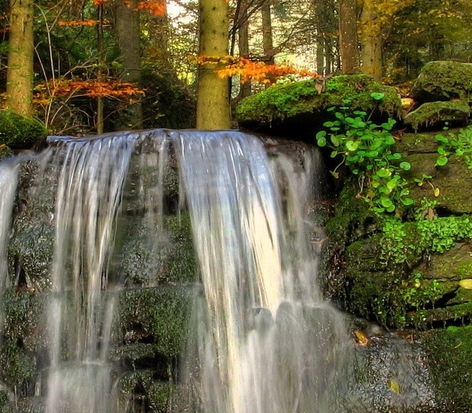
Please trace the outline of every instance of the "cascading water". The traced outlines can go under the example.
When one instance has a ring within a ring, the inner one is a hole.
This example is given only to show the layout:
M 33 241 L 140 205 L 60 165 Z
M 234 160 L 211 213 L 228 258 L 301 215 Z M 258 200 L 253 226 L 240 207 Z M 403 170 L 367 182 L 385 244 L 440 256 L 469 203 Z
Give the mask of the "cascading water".
M 181 170 L 192 221 L 193 234 L 200 267 L 204 292 L 196 322 L 198 340 L 193 358 L 200 362 L 192 371 L 197 378 L 201 410 L 209 413 L 322 412 L 335 411 L 338 393 L 346 383 L 341 377 L 348 371 L 346 363 L 349 345 L 340 316 L 319 297 L 316 276 L 316 256 L 309 247 L 309 234 L 314 225 L 308 221 L 305 201 L 311 194 L 315 177 L 311 158 L 307 156 L 295 172 L 293 163 L 283 158 L 271 164 L 260 141 L 242 134 L 212 135 L 180 133 Z M 277 181 L 285 181 L 283 194 Z
M 57 413 L 66 411 L 89 413 L 114 411 L 115 407 L 113 401 L 106 397 L 110 389 L 110 367 L 107 363 L 108 349 L 114 306 L 113 296 L 103 294 L 107 287 L 107 265 L 113 243 L 113 231 L 121 197 L 121 193 L 133 148 L 132 139 L 100 139 L 88 142 L 71 142 L 62 150 L 56 151 L 57 160 L 53 157 L 52 162 L 59 164 L 59 171 L 55 217 L 55 246 L 52 270 L 52 291 L 47 310 L 47 326 L 49 333 L 49 356 L 51 361 L 48 380 L 47 413 Z
M 240 132 L 156 131 L 101 136 L 92 139 L 50 138 L 51 147 L 35 158 L 45 182 L 37 184 L 36 192 L 54 192 L 55 207 L 40 213 L 42 217 L 41 231 L 49 225 L 54 228 L 54 247 L 48 267 L 49 283 L 32 294 L 44 299 L 42 325 L 48 354 L 37 356 L 39 373 L 29 393 L 42 400 L 41 413 L 123 413 L 155 411 L 146 404 L 123 400 L 119 388 L 127 373 L 114 360 L 113 348 L 132 340 L 135 334 L 143 338 L 132 351 L 154 345 L 147 329 L 137 322 L 127 334 L 116 331 L 120 294 L 137 288 L 161 288 L 159 274 L 170 271 L 161 251 L 172 251 L 172 242 L 166 230 L 166 213 L 189 215 L 197 265 L 197 292 L 191 319 L 190 338 L 178 380 L 188 388 L 192 411 L 207 413 L 315 413 L 346 412 L 354 349 L 341 315 L 322 298 L 317 281 L 317 257 L 309 238 L 321 233 L 309 208 L 317 183 L 317 152 L 308 149 L 294 157 L 284 155 L 268 156 L 262 140 Z M 7 274 L 6 259 L 11 212 L 20 161 L 0 163 L 1 216 L 0 227 L 0 269 L 2 292 L 11 284 L 34 283 L 31 274 Z M 125 231 L 136 234 L 143 246 L 136 255 L 140 265 L 131 269 Z M 169 181 L 168 173 L 173 167 L 181 178 L 172 200 L 165 194 L 174 184 Z M 166 410 L 178 413 L 189 410 L 176 408 L 173 402 Z M 14 390 L 9 392 L 13 404 L 17 404 Z

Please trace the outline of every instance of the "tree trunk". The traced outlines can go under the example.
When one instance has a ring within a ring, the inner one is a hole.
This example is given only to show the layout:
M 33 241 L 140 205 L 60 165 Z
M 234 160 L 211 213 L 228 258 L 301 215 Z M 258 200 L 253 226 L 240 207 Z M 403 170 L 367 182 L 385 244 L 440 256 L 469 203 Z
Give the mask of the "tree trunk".
M 229 3 L 225 0 L 199 0 L 200 20 L 199 49 L 200 57 L 206 57 L 210 64 L 200 65 L 198 69 L 197 102 L 197 128 L 206 130 L 229 129 L 231 125 L 229 93 L 229 84 L 228 79 L 218 77 L 214 70 L 224 66 L 218 61 L 228 54 Z
M 360 20 L 360 26 L 362 29 L 360 37 L 361 43 L 361 69 L 363 73 L 371 75 L 375 80 L 380 82 L 382 79 L 382 51 L 381 28 L 380 24 L 377 23 L 378 17 L 374 9 L 374 0 L 364 0 Z
M 141 78 L 141 64 L 140 41 L 140 26 L 139 11 L 135 10 L 137 1 L 133 0 L 127 6 L 123 0 L 115 0 L 115 27 L 118 45 L 121 56 L 121 62 L 123 65 L 123 71 L 121 77 L 121 81 L 139 84 Z M 125 128 L 140 128 L 142 124 L 142 105 L 140 99 L 138 101 L 128 106 L 124 114 L 122 125 Z
M 241 10 L 241 15 L 240 19 L 242 23 L 241 24 L 238 31 L 238 40 L 239 56 L 248 58 L 249 54 L 249 25 L 247 13 L 247 8 L 244 4 Z M 240 89 L 238 99 L 241 99 L 250 95 L 251 93 L 251 85 L 250 81 L 240 85 Z
M 7 108 L 16 112 L 22 115 L 30 117 L 33 113 L 32 101 L 33 81 L 33 58 L 34 54 L 33 31 L 33 0 L 10 0 L 10 28 L 7 77 Z
M 340 7 L 339 16 L 339 27 L 340 51 L 342 66 L 342 72 L 345 74 L 351 74 L 359 72 L 359 54 L 357 32 L 357 21 L 356 0 L 340 0 L 339 9 Z
M 262 31 L 263 48 L 264 56 L 264 61 L 268 64 L 274 64 L 274 55 L 272 22 L 271 13 L 271 9 L 269 1 L 265 1 L 261 7 Z

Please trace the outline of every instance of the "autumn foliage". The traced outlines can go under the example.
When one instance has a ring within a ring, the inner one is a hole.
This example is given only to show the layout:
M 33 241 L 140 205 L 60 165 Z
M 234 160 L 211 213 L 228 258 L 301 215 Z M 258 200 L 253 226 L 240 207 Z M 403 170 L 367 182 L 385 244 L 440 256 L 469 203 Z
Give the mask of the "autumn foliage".
M 217 64 L 224 67 L 215 69 L 216 74 L 221 78 L 240 76 L 240 82 L 245 83 L 252 81 L 263 84 L 272 84 L 278 79 L 285 76 L 292 75 L 302 78 L 309 78 L 314 79 L 322 76 L 306 69 L 298 69 L 288 65 L 282 64 L 266 64 L 265 62 L 252 60 L 242 57 L 237 58 L 232 56 L 226 56 L 219 58 L 208 56 L 200 56 L 195 59 L 198 65 L 213 65 Z
M 110 80 L 102 81 L 96 80 L 60 79 L 37 85 L 35 89 L 35 96 L 34 103 L 45 104 L 49 103 L 52 98 L 69 97 L 76 95 L 88 96 L 93 98 L 100 97 L 106 97 L 129 98 L 135 96 L 144 94 L 144 91 L 138 88 L 134 84 L 125 82 L 120 82 L 116 80 Z

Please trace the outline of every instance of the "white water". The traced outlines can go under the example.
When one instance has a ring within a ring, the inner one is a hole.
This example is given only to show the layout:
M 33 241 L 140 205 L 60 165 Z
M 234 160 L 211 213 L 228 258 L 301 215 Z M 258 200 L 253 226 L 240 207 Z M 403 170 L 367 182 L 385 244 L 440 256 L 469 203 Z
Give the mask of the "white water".
M 300 412 L 321 413 L 336 411 L 338 397 L 345 390 L 350 343 L 339 314 L 321 299 L 316 280 L 317 257 L 310 247 L 309 238 L 314 228 L 307 218 L 307 203 L 314 186 L 313 154 L 308 153 L 300 166 L 283 156 L 270 163 L 260 141 L 253 137 L 238 133 L 179 133 L 182 179 L 190 210 L 194 242 L 199 262 L 204 293 L 196 307 L 195 328 L 196 341 L 193 353 L 189 355 L 186 374 L 196 388 L 197 408 L 206 413 L 292 413 Z M 285 185 L 283 189 L 277 183 L 282 181 Z
M 20 163 L 12 160 L 7 160 L 0 163 L 0 249 L 0 296 L 4 292 L 6 288 L 10 286 L 10 280 L 8 276 L 8 258 L 7 256 L 8 242 L 11 222 L 12 210 L 15 197 L 18 178 L 18 172 Z M 4 320 L 1 316 L 0 323 Z
M 85 141 L 70 141 L 63 150 L 57 150 L 55 162 L 61 165 L 59 173 L 55 214 L 55 244 L 52 271 L 52 291 L 46 314 L 49 337 L 49 349 L 50 366 L 46 407 L 46 413 L 98 413 L 113 412 L 115 403 L 110 396 L 110 367 L 107 363 L 108 350 L 115 305 L 112 295 L 103 293 L 107 289 L 108 275 L 108 262 L 113 244 L 114 227 L 122 193 L 123 186 L 134 144 L 131 139 L 123 137 Z

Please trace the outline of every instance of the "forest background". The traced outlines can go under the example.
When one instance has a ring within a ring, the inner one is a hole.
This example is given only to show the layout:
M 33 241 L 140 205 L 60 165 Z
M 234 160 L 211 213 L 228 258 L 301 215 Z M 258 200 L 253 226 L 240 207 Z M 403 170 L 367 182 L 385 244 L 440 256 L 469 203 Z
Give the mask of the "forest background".
M 344 73 L 364 72 L 385 83 L 397 86 L 400 93 L 408 88 L 408 82 L 416 78 L 424 64 L 433 60 L 454 60 L 469 62 L 472 58 L 472 3 L 468 0 L 204 0 L 197 1 L 135 0 L 1 0 L 0 5 L 0 87 L 2 107 L 41 120 L 53 134 L 84 135 L 124 129 L 159 128 L 189 128 L 214 129 L 231 127 L 230 107 L 244 97 L 262 90 L 271 84 Z M 215 120 L 215 112 L 223 116 Z

